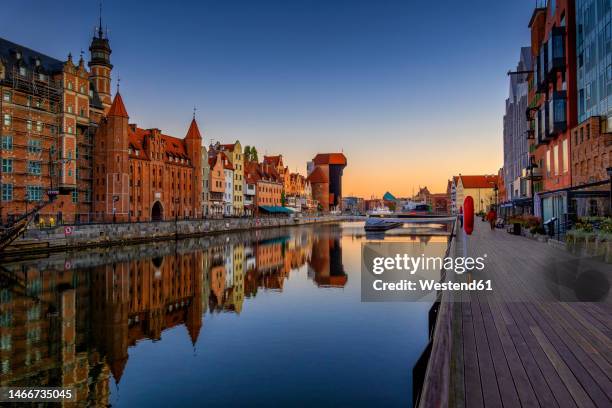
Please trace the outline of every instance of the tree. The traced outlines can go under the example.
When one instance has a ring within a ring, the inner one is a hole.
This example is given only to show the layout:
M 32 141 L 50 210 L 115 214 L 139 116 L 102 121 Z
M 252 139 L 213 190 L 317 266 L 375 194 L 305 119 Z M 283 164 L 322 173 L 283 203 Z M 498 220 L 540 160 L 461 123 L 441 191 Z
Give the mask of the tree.
M 281 205 L 284 207 L 286 203 L 286 200 L 285 191 L 282 191 L 281 194 Z
M 258 162 L 258 154 L 257 149 L 253 146 L 250 151 L 250 160 L 254 162 Z
M 244 149 L 244 157 L 245 161 L 250 161 L 251 151 L 251 150 L 250 146 L 246 145 Z

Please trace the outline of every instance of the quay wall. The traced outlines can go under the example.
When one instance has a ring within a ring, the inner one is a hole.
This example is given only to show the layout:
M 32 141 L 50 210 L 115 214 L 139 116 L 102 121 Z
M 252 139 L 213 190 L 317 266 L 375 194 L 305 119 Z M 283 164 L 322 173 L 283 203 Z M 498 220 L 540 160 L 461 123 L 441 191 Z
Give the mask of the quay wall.
M 69 226 L 70 230 L 66 231 L 66 226 L 41 229 L 34 227 L 30 228 L 18 239 L 6 248 L 1 255 L 5 257 L 19 254 L 63 251 L 91 247 L 137 244 L 138 243 L 195 237 L 240 231 L 246 231 L 321 223 L 337 222 L 350 220 L 354 217 L 340 216 L 318 216 L 316 217 L 290 218 L 233 218 L 127 223 L 86 224 Z

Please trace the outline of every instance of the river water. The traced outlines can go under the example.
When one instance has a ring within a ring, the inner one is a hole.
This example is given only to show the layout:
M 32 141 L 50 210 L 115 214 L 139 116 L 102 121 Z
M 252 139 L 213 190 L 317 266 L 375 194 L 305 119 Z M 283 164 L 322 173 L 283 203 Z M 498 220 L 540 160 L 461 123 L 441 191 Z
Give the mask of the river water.
M 38 259 L 2 265 L 0 297 L 0 386 L 73 386 L 82 404 L 125 406 L 373 406 L 407 406 L 412 404 L 412 368 L 426 346 L 429 303 L 361 303 L 360 298 L 360 250 L 364 240 L 363 223 L 340 223 L 218 235 L 202 238 L 50 255 Z M 411 227 L 389 232 L 386 239 L 417 243 L 416 247 L 446 241 L 447 237 L 414 235 L 428 230 Z

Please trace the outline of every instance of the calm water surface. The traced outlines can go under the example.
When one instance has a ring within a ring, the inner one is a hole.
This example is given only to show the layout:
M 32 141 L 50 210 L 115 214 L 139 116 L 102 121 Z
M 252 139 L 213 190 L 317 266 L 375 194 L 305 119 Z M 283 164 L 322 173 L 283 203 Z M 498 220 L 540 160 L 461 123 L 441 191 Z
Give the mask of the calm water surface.
M 412 368 L 427 343 L 427 303 L 360 303 L 360 249 L 365 237 L 362 222 L 261 231 L 163 243 L 54 255 L 37 260 L 2 265 L 2 287 L 0 295 L 0 385 L 24 385 L 75 386 L 80 401 L 117 406 L 243 406 L 247 405 L 404 406 L 412 404 Z M 386 239 L 411 241 L 415 250 L 446 237 L 414 236 L 424 229 L 406 228 L 391 232 Z

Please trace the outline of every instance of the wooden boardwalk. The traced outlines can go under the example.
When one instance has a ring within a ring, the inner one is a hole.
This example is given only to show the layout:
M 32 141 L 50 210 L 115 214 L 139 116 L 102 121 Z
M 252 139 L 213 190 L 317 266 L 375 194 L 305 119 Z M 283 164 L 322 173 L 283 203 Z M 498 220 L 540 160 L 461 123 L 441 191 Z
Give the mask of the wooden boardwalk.
M 486 256 L 485 270 L 459 276 L 451 272 L 446 280 L 461 281 L 492 279 L 493 292 L 464 292 L 443 298 L 420 406 L 488 407 L 612 407 L 612 305 L 609 287 L 612 277 L 612 266 L 590 259 L 581 259 L 547 244 L 511 235 L 502 230 L 491 231 L 488 224 L 476 220 L 474 235 L 467 237 L 460 233 L 451 251 L 457 256 Z

